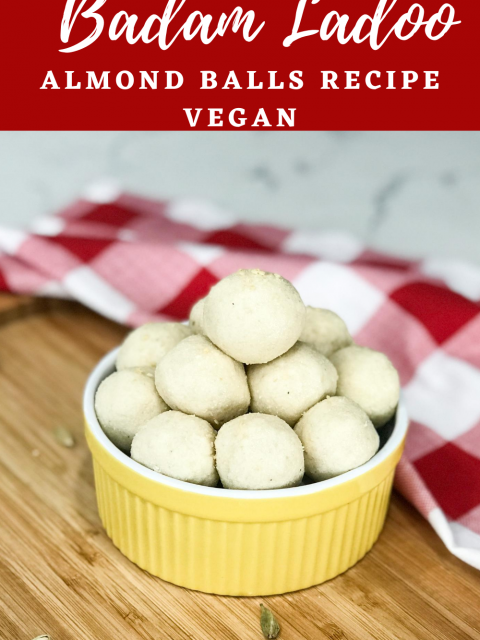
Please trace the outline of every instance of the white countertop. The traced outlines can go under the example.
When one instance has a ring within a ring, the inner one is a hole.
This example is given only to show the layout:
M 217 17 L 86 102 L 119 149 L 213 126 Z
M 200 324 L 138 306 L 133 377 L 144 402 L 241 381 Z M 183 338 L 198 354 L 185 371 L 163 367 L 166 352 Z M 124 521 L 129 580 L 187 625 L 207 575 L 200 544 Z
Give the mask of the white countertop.
M 36 216 L 49 214 L 78 196 L 92 182 L 102 178 L 113 178 L 128 190 L 155 197 L 187 196 L 207 199 L 247 220 L 308 228 L 347 231 L 377 248 L 409 256 L 432 256 L 480 262 L 480 132 L 86 132 L 0 132 L 0 221 L 1 225 L 26 226 Z

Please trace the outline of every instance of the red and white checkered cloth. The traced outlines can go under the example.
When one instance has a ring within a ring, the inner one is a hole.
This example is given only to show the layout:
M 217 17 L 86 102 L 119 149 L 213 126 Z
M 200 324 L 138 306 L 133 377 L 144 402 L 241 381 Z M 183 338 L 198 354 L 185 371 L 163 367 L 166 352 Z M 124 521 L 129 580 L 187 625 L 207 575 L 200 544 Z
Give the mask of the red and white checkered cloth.
M 75 298 L 96 311 L 122 323 L 137 325 L 153 319 L 185 319 L 193 303 L 205 294 L 217 280 L 238 269 L 255 267 L 281 273 L 295 284 L 306 304 L 329 308 L 343 316 L 357 343 L 386 352 L 400 372 L 404 396 L 412 422 L 405 453 L 397 472 L 396 487 L 427 518 L 453 554 L 480 569 L 480 270 L 463 263 L 401 260 L 370 251 L 348 235 L 297 231 L 270 226 L 243 224 L 210 205 L 180 200 L 159 202 L 106 189 L 92 189 L 89 197 L 76 202 L 58 215 L 38 220 L 30 233 L 0 227 L 0 289 L 26 294 L 51 295 Z

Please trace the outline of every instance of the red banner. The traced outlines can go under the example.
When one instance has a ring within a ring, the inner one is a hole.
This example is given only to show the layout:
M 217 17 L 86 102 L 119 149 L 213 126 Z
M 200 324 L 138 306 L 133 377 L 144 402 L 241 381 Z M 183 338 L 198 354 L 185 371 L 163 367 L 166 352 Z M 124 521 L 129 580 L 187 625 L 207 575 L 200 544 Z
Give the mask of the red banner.
M 475 77 L 478 57 L 480 4 L 471 0 L 451 0 L 451 5 L 438 0 L 307 0 L 266 1 L 238 0 L 52 0 L 48 2 L 10 3 L 3 11 L 3 93 L 1 129 L 269 130 L 396 129 L 480 129 L 479 88 Z

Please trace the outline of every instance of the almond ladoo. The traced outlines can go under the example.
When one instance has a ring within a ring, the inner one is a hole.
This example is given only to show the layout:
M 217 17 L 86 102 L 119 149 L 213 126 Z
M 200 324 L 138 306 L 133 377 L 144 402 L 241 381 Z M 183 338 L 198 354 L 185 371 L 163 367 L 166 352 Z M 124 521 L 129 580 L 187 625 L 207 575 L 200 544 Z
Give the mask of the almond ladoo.
M 276 416 L 257 413 L 251 413 L 235 419 L 224 425 L 220 430 L 215 441 L 217 470 L 224 487 L 232 489 L 245 489 L 256 490 L 292 487 L 300 484 L 304 474 L 304 462 L 302 446 L 297 436 L 288 424 Z
M 162 357 L 179 342 L 191 334 L 190 328 L 180 323 L 148 323 L 137 328 L 128 335 L 121 346 L 118 354 L 116 364 L 117 370 L 140 366 L 155 367 Z
M 250 395 L 244 367 L 224 353 L 203 336 L 196 335 L 188 337 L 171 350 L 157 365 L 155 376 L 155 382 L 158 392 L 172 409 L 197 416 L 206 420 L 218 429 L 221 424 L 247 412 L 250 402 Z
M 147 422 L 137 433 L 132 441 L 131 455 L 133 459 L 151 469 L 167 476 L 188 482 L 208 486 L 216 486 L 218 482 L 218 475 L 215 467 L 214 454 L 214 443 L 216 432 L 208 422 L 197 417 L 174 411 L 167 411 Z
M 306 473 L 315 481 L 325 480 L 340 475 L 357 467 L 370 460 L 377 451 L 379 446 L 379 436 L 372 423 L 364 411 L 355 403 L 347 398 L 337 396 L 325 399 L 307 411 L 295 427 L 295 432 L 303 444 L 305 455 L 305 465 Z
M 338 394 L 348 397 L 362 407 L 372 421 L 375 427 L 379 428 L 386 424 L 394 415 L 399 400 L 400 386 L 398 373 L 390 361 L 383 353 L 364 347 L 353 345 L 338 351 L 330 357 L 337 370 L 339 377 L 337 389 Z
M 123 451 L 129 452 L 133 437 L 140 427 L 152 418 L 170 409 L 158 394 L 154 382 L 154 369 L 138 367 L 116 372 L 107 377 L 99 386 L 95 398 L 95 408 L 98 419 L 103 429 L 112 442 Z
M 344 321 L 335 313 L 327 309 L 315 308 L 307 305 L 305 325 L 299 340 L 308 344 L 325 356 L 328 357 L 337 350 L 352 344 L 353 340 Z
M 335 395 L 338 375 L 335 368 L 329 360 L 305 343 L 299 342 L 287 352 L 269 363 L 252 365 L 247 367 L 247 375 L 252 398 L 251 405 L 251 411 L 276 415 L 281 418 L 291 426 L 295 425 L 305 411 L 328 395 Z
M 203 319 L 205 331 L 210 340 L 231 357 L 246 364 L 266 363 L 283 354 L 297 342 L 303 329 L 305 320 L 305 307 L 298 293 L 292 284 L 277 274 L 268 273 L 257 269 L 241 270 L 223 279 L 213 287 L 205 301 Z

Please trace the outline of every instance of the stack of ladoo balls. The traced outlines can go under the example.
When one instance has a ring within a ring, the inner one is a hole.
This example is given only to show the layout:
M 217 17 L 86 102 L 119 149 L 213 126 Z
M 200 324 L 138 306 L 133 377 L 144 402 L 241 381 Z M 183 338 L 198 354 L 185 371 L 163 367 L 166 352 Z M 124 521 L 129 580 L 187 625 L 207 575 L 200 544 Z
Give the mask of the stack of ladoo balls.
M 305 307 L 296 289 L 281 276 L 255 269 L 238 271 L 222 280 L 192 308 L 189 327 L 176 323 L 149 323 L 131 332 L 119 350 L 116 371 L 101 383 L 95 396 L 95 409 L 101 426 L 112 442 L 138 462 L 155 471 L 179 480 L 214 487 L 220 480 L 224 488 L 258 490 L 298 486 L 306 474 L 314 482 L 340 475 L 365 463 L 378 451 L 379 443 L 378 430 L 394 416 L 399 398 L 399 378 L 396 370 L 384 354 L 354 344 L 345 324 L 339 316 L 328 310 Z

